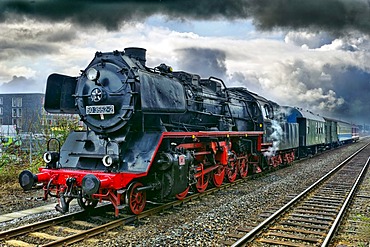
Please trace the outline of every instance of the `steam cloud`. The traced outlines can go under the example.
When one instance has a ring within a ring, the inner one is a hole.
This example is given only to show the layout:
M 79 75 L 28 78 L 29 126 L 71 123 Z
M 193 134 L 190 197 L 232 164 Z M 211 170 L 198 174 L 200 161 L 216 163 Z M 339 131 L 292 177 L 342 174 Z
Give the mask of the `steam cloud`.
M 272 120 L 271 123 L 272 133 L 270 136 L 270 137 L 272 141 L 272 146 L 268 148 L 268 150 L 262 154 L 266 157 L 270 157 L 274 156 L 279 149 L 280 144 L 282 140 L 283 134 L 283 130 L 280 125 L 278 121 Z

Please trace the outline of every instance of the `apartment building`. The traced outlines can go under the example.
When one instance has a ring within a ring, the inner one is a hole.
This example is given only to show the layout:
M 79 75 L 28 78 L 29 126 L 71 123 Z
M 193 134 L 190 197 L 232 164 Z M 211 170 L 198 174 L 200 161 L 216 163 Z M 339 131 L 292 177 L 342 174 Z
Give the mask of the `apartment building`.
M 0 125 L 12 125 L 16 126 L 18 132 L 36 132 L 40 130 L 41 120 L 44 113 L 43 104 L 44 106 L 44 94 L 40 93 L 21 93 L 17 94 L 0 94 Z
M 79 121 L 79 116 L 76 114 L 73 115 L 69 114 L 53 114 L 47 113 L 44 109 L 44 94 L 40 93 L 20 93 L 18 94 L 0 94 L 0 125 L 11 125 L 16 126 L 17 134 L 33 132 L 34 133 L 44 133 L 45 128 L 52 129 L 58 128 L 59 126 L 64 124 L 68 121 L 78 122 L 78 125 L 82 127 L 83 123 Z

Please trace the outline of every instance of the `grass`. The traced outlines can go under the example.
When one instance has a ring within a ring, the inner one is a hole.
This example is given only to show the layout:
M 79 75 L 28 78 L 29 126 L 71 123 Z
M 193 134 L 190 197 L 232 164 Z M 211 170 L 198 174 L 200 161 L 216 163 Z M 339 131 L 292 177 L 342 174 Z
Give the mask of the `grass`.
M 0 158 L 0 186 L 9 183 L 13 183 L 18 184 L 18 177 L 20 172 L 24 170 L 29 170 L 33 173 L 37 173 L 39 167 L 46 166 L 42 158 L 43 154 L 47 149 L 47 141 L 50 139 L 48 138 L 57 136 L 62 145 L 69 134 L 71 130 L 81 129 L 81 127 L 78 123 L 78 121 L 62 118 L 58 120 L 58 126 L 50 126 L 44 129 L 43 131 L 45 138 L 45 142 L 39 142 L 41 143 L 36 150 L 39 150 L 32 153 L 32 161 L 30 161 L 29 151 L 26 146 L 27 151 L 23 151 L 18 147 L 12 147 L 2 148 L 3 152 Z M 52 141 L 50 148 L 53 148 L 50 150 L 58 150 L 58 147 L 53 146 L 57 143 Z
M 362 222 L 367 222 L 358 227 L 358 233 L 361 238 L 362 239 L 366 241 L 370 241 L 370 217 L 364 216 L 362 216 L 361 219 Z
M 44 163 L 42 159 L 42 154 L 33 154 L 33 159 L 31 164 L 29 160 L 29 156 L 27 153 L 17 152 L 16 153 L 10 152 L 4 152 L 0 158 L 0 185 L 18 183 L 18 176 L 21 171 L 25 170 L 29 170 L 34 173 L 37 173 L 39 167 L 44 166 Z

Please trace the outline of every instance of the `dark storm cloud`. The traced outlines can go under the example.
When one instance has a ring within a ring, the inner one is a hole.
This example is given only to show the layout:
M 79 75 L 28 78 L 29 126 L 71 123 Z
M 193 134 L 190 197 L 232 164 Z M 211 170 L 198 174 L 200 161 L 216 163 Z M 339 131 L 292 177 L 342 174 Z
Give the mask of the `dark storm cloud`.
M 202 77 L 209 77 L 210 75 L 221 78 L 225 78 L 227 69 L 225 64 L 226 56 L 225 52 L 217 49 L 199 48 L 187 48 L 181 49 L 176 50 L 179 57 L 179 61 L 181 61 L 181 69 L 193 73 L 198 74 Z
M 368 122 L 369 117 L 370 113 L 370 99 L 369 95 L 370 89 L 370 72 L 367 72 L 355 67 L 348 67 L 340 70 L 340 71 L 333 69 L 329 66 L 325 69 L 327 73 L 331 73 L 332 80 L 335 81 L 335 88 L 337 95 L 342 97 L 345 101 L 344 104 L 334 109 L 334 115 L 341 117 L 345 117 L 359 121 L 361 123 Z
M 77 34 L 75 31 L 71 30 L 58 30 L 57 32 L 53 32 L 48 34 L 45 38 L 45 41 L 50 42 L 68 42 L 73 40 L 77 38 Z
M 304 28 L 323 29 L 330 31 L 345 31 L 356 30 L 369 33 L 370 29 L 370 6 L 369 1 L 365 0 L 312 0 L 308 1 L 304 0 L 256 0 L 256 2 L 260 2 L 254 11 L 256 23 L 261 29 L 270 29 L 274 27 L 284 27 L 292 29 Z
M 72 41 L 77 38 L 77 32 L 72 28 L 49 26 L 47 28 L 38 26 L 38 27 L 27 26 L 19 27 L 8 26 L 4 25 L 1 31 L 2 35 L 0 38 L 0 61 L 2 60 L 13 59 L 22 56 L 27 56 L 34 57 L 39 55 L 57 53 L 60 51 L 59 43 Z
M 77 33 L 75 29 L 71 27 L 61 27 L 56 25 L 44 27 L 45 26 L 38 26 L 34 23 L 30 23 L 29 26 L 13 27 L 3 27 L 7 30 L 1 30 L 4 34 L 4 38 L 11 39 L 16 42 L 32 41 L 36 43 L 39 42 L 46 42 L 44 41 L 53 42 L 65 42 L 74 40 L 77 36 Z
M 69 20 L 81 26 L 88 26 L 100 24 L 111 30 L 116 29 L 120 26 L 121 22 L 138 21 L 155 14 L 162 14 L 171 19 L 196 19 L 200 20 L 217 19 L 226 19 L 230 20 L 252 18 L 258 28 L 270 30 L 274 28 L 312 29 L 339 32 L 354 30 L 370 34 L 370 5 L 368 0 L 249 0 L 189 0 L 185 1 L 181 0 L 143 0 L 139 1 L 97 0 L 92 1 L 78 0 L 63 0 L 45 1 L 37 0 L 29 1 L 5 0 L 0 3 L 0 20 L 5 20 L 14 14 L 18 17 L 24 16 L 49 21 L 60 21 Z
M 279 75 L 269 75 L 276 88 L 263 91 L 261 94 L 265 95 L 271 90 L 282 93 L 286 98 L 277 98 L 277 103 L 301 107 L 308 109 L 316 113 L 321 115 L 359 123 L 369 122 L 370 108 L 370 99 L 369 95 L 370 89 L 370 72 L 356 65 L 347 65 L 343 63 L 324 64 L 313 68 L 311 59 L 305 60 L 297 59 L 293 62 L 289 63 L 281 64 L 281 68 L 275 72 L 282 75 L 285 80 L 279 81 Z M 288 96 L 283 93 L 289 92 Z
M 27 56 L 35 56 L 43 54 L 48 54 L 53 53 L 58 51 L 57 47 L 56 46 L 52 44 L 32 42 L 30 43 L 22 43 L 18 41 L 14 41 L 10 42 L 9 40 L 4 40 L 0 38 L 0 61 L 4 60 L 13 59 L 22 56 L 26 55 Z

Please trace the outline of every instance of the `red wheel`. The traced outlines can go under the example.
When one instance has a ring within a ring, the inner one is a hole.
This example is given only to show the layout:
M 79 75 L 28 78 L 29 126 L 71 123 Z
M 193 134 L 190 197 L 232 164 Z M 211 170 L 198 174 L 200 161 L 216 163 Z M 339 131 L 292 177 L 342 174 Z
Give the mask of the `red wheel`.
M 190 187 L 189 185 L 184 191 L 176 195 L 175 195 L 178 200 L 183 200 L 185 198 L 189 191 Z
M 282 164 L 283 162 L 283 160 L 282 155 L 279 154 L 277 158 L 277 162 L 276 167 Z
M 226 169 L 227 180 L 232 183 L 233 182 L 236 180 L 237 175 L 238 171 L 236 161 L 236 156 L 234 152 L 231 158 L 229 159 L 229 163 Z
M 217 169 L 213 172 L 213 183 L 216 187 L 220 187 L 222 185 L 225 175 L 225 167 L 223 165 L 219 165 Z
M 247 159 L 248 158 L 240 158 L 238 162 L 238 166 L 239 174 L 241 178 L 245 178 L 248 174 L 249 165 Z
M 204 174 L 203 171 L 203 163 L 199 164 L 200 171 L 201 171 L 200 175 L 197 179 L 196 188 L 199 193 L 201 193 L 205 191 L 208 185 L 209 181 L 209 174 Z
M 144 191 L 137 191 L 136 189 L 143 186 L 144 185 L 139 182 L 135 182 L 131 187 L 128 192 L 128 202 L 129 208 L 128 206 L 129 212 L 130 212 L 137 215 L 138 214 L 139 214 L 144 210 L 146 203 L 146 192 Z

